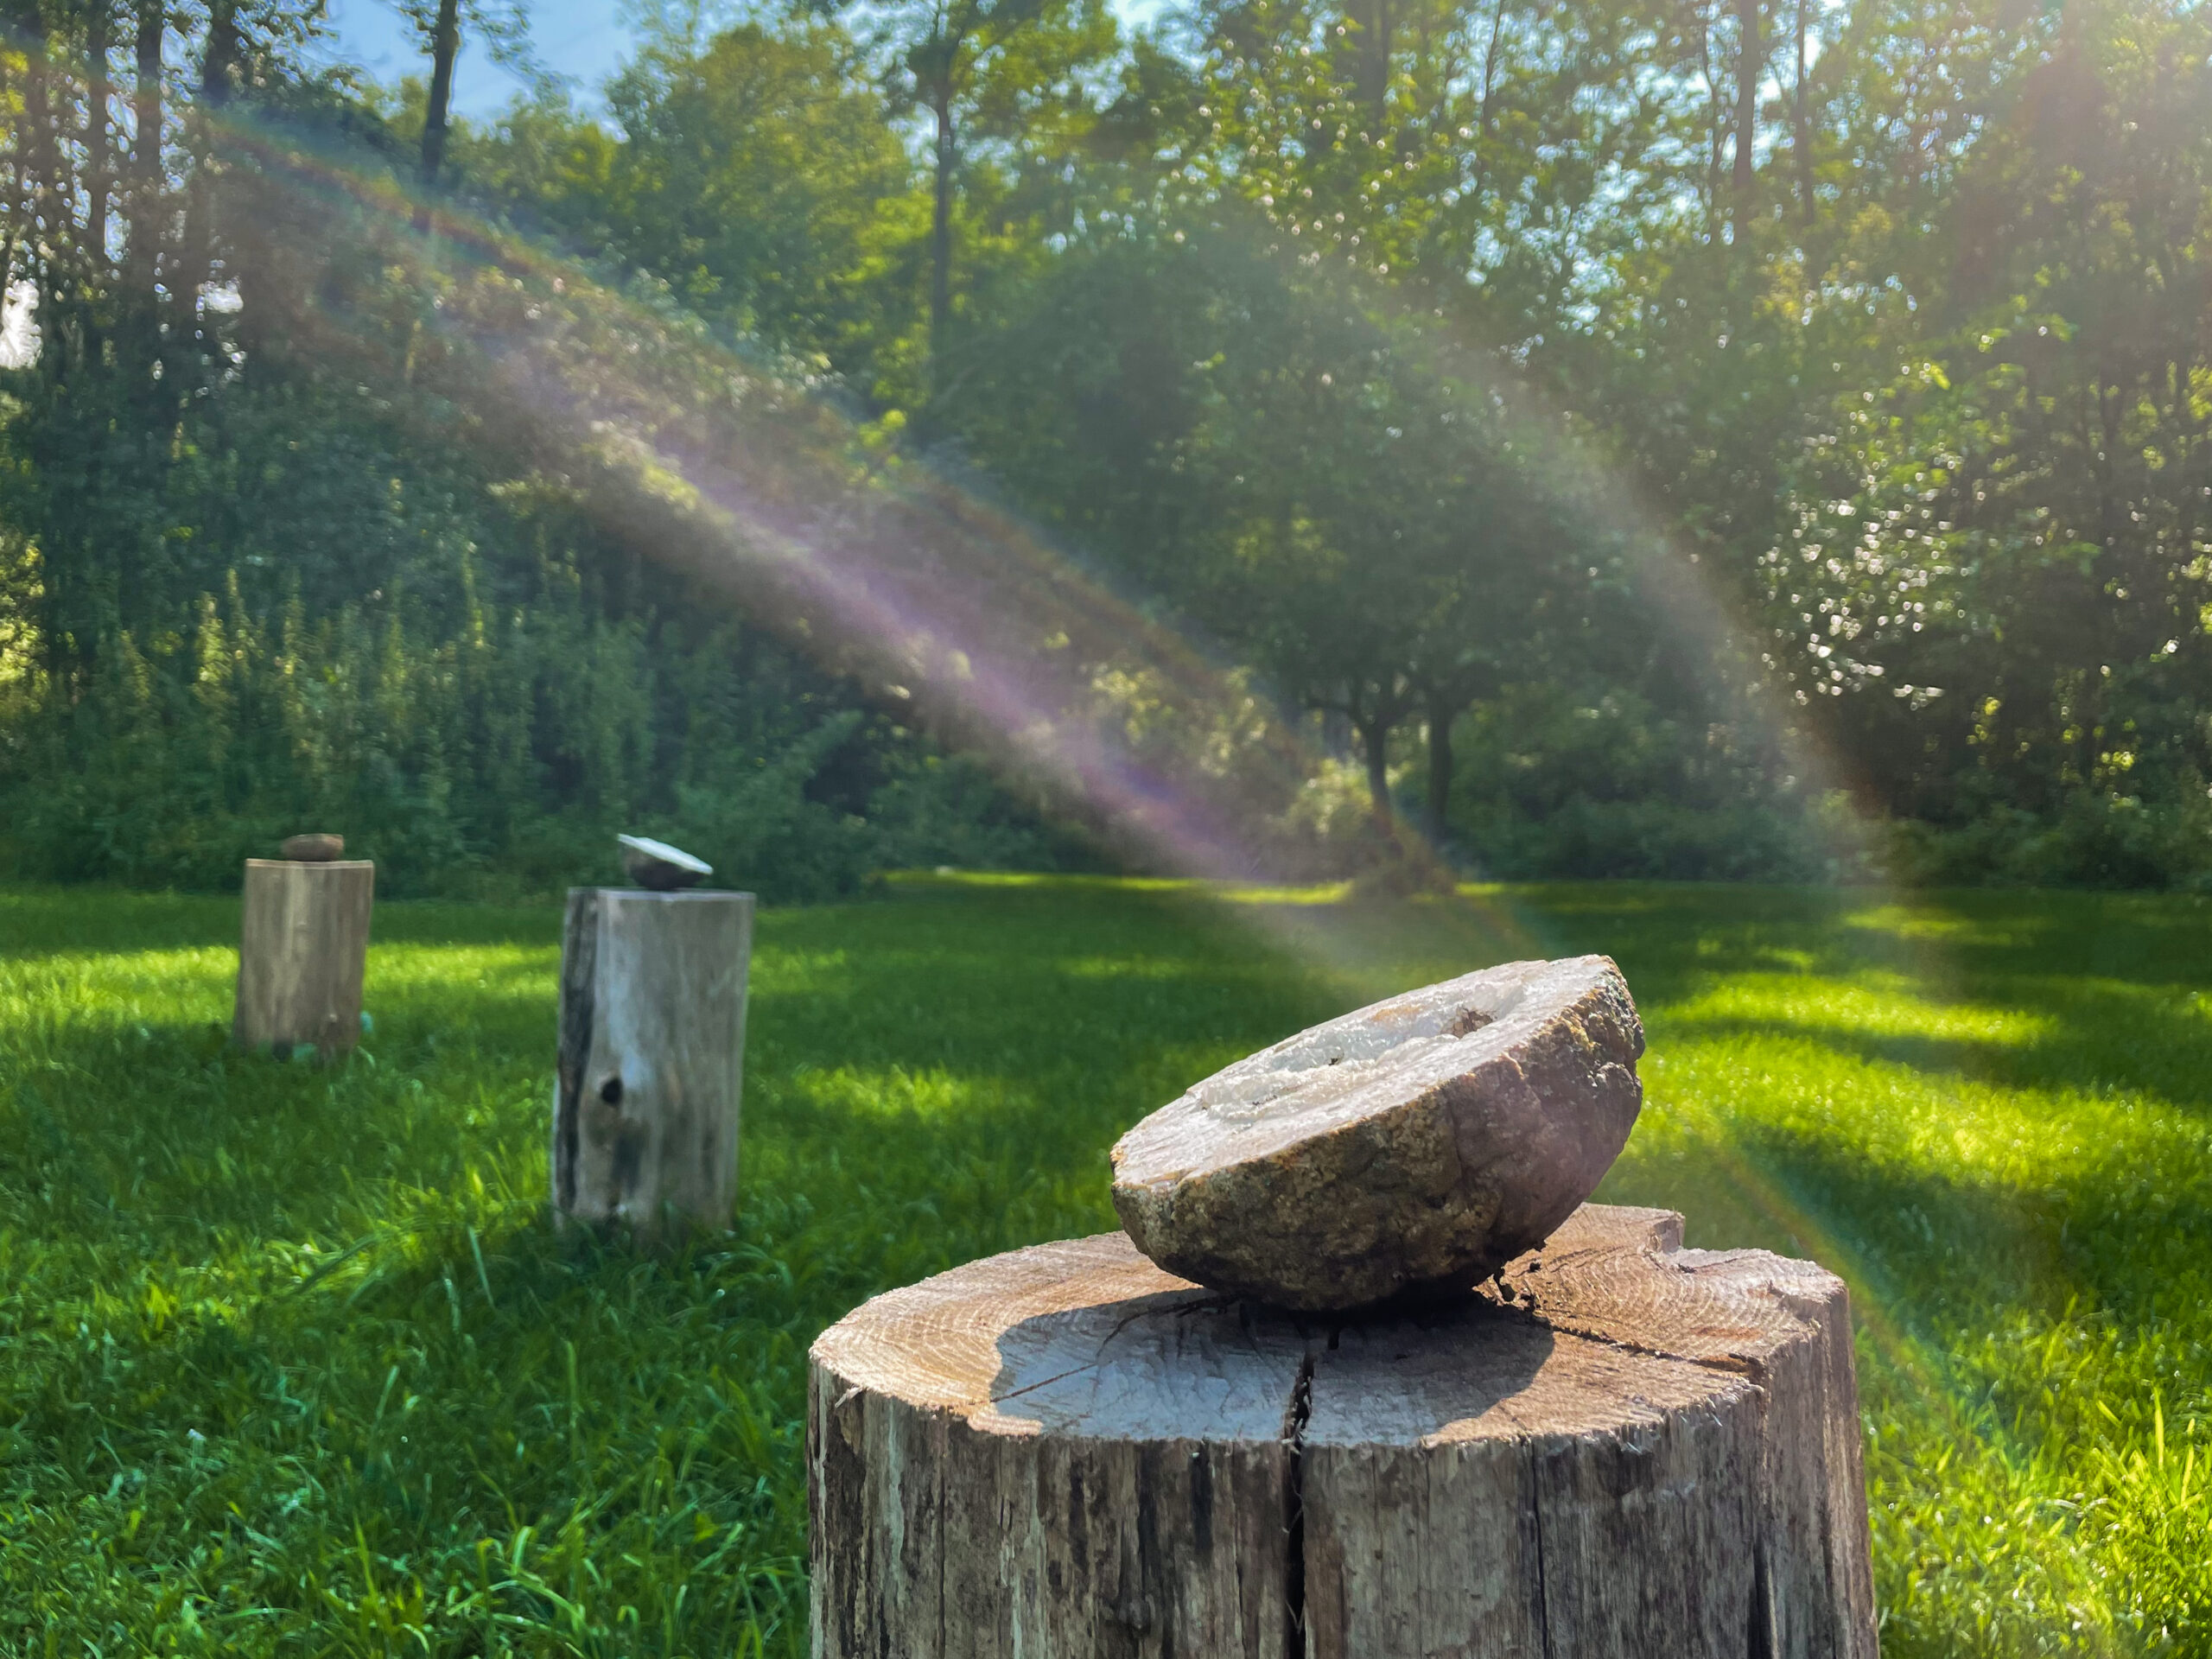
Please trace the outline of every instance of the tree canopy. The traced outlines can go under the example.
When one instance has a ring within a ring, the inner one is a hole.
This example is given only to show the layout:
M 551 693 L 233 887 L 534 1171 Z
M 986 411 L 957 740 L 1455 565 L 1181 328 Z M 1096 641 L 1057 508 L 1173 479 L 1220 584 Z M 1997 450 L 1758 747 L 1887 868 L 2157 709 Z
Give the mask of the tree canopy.
M 421 8 L 431 79 L 387 89 L 321 65 L 320 10 L 292 0 L 12 0 L 0 86 L 9 351 L 0 387 L 0 774 L 12 861 L 46 873 L 216 881 L 253 839 L 316 811 L 382 826 L 402 880 L 548 881 L 615 820 L 646 817 L 788 866 L 791 891 L 833 891 L 884 861 L 1139 856 L 1087 791 L 1079 727 L 1127 779 L 1152 768 L 1282 866 L 1382 856 L 1414 821 L 1452 856 L 1503 873 L 1821 875 L 1876 855 L 1908 876 L 2175 883 L 2212 876 L 2212 13 L 2179 0 L 1922 9 L 1882 1 L 1197 0 L 1134 29 L 1092 0 L 751 10 L 723 29 L 663 29 L 587 104 L 550 83 L 488 124 L 449 118 L 454 39 L 464 25 L 520 50 L 512 10 Z M 969 630 L 1001 655 L 899 647 L 772 574 L 705 585 L 648 467 L 617 490 L 585 455 L 618 425 L 591 414 L 618 379 L 638 429 L 750 502 L 758 459 L 804 429 L 814 472 L 747 524 L 824 550 L 861 513 L 877 614 L 926 608 L 968 582 Z M 1018 581 L 959 548 L 989 537 L 1041 551 Z M 1059 760 L 1014 732 L 1049 707 Z

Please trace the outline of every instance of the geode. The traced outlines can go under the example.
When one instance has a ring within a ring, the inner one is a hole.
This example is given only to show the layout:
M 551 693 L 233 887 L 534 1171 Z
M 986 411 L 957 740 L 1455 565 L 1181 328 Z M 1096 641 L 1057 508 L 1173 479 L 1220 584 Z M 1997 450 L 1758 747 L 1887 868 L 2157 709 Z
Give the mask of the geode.
M 1588 1198 L 1623 1147 L 1639 1110 L 1643 1029 L 1624 980 L 1610 958 L 1592 956 L 1494 967 L 1385 1001 L 1303 1032 L 1212 1075 L 1133 1128 L 1113 1148 L 1114 1204 L 1132 1241 L 1163 1269 L 1211 1287 L 1298 1310 L 1324 1312 L 1466 1293 L 1506 1262 L 1539 1244 Z

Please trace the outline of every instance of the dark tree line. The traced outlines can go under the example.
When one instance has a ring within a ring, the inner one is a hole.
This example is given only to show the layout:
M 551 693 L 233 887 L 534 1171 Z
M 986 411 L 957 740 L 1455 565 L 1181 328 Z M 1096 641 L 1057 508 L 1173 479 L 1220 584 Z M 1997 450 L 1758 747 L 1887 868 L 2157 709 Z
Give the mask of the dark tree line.
M 528 67 L 519 15 L 450 2 L 422 10 L 425 79 L 384 91 L 309 65 L 315 14 L 297 5 L 14 3 L 5 63 L 4 259 L 22 359 L 6 371 L 4 751 L 19 863 L 149 874 L 218 869 L 238 838 L 375 778 L 391 823 L 440 825 L 441 860 L 484 870 L 550 869 L 620 811 L 722 817 L 760 776 L 781 778 L 778 823 L 839 823 L 842 870 L 930 849 L 855 825 L 960 824 L 976 856 L 1046 856 L 1039 831 L 914 734 L 965 741 L 760 601 L 709 628 L 684 579 L 418 365 L 501 226 L 546 240 L 839 403 L 871 467 L 923 460 L 1017 507 L 1116 594 L 1211 652 L 1218 672 L 1343 761 L 1366 798 L 1352 823 L 1305 761 L 1254 796 L 1255 814 L 1367 857 L 1407 818 L 1492 869 L 1695 874 L 1820 874 L 1843 788 L 1908 871 L 1939 877 L 2171 882 L 2212 873 L 2212 22 L 2175 0 L 1926 10 L 1877 0 L 1662 0 L 1625 5 L 1207 0 L 1135 35 L 1081 0 L 760 13 L 708 38 L 671 25 L 615 74 L 596 117 L 549 87 L 490 124 L 452 120 L 454 59 L 465 33 Z M 1234 709 L 1165 695 L 1099 635 L 1081 672 L 1098 719 L 1194 774 L 1236 776 L 1281 758 Z M 143 865 L 129 801 L 85 785 L 65 757 L 99 743 L 145 747 L 160 820 L 234 827 Z M 299 156 L 319 156 L 334 192 L 388 207 L 341 221 L 296 183 Z M 717 761 L 695 697 L 746 727 Z M 339 729 L 382 759 L 313 759 Z M 332 344 L 376 332 L 373 373 Z

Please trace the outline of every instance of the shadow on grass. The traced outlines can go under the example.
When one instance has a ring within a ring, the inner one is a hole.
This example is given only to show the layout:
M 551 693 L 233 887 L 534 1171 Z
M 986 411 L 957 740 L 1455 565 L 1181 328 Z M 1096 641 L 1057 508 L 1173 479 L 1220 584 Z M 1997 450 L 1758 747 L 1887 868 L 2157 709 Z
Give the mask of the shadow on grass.
M 259 1652 L 272 1637 L 360 1619 L 364 1637 L 420 1624 L 436 1651 L 503 1651 L 520 1630 L 596 1638 L 582 1650 L 670 1653 L 737 1647 L 748 1629 L 781 1652 L 804 1645 L 804 1491 L 788 1478 L 798 1459 L 796 1398 L 812 1314 L 788 1276 L 739 1242 L 718 1238 L 660 1257 L 554 1230 L 541 1217 L 512 1208 L 489 1215 L 458 1208 L 392 1228 L 331 1272 L 245 1302 L 107 1306 L 77 1324 L 20 1338 L 5 1369 L 19 1445 L 6 1447 L 17 1516 L 68 1513 L 97 1539 L 94 1580 L 72 1609 L 148 1614 L 157 1588 L 201 1588 L 201 1624 Z
M 2212 1022 L 2172 986 L 2212 968 L 2212 948 L 2177 917 L 2139 900 L 2067 894 L 2049 902 L 2095 923 L 2094 956 L 2136 970 L 2094 982 L 2060 976 L 2066 925 L 2013 915 L 2005 894 L 1880 907 L 1861 893 L 1730 889 L 1590 887 L 1510 891 L 1478 904 L 1300 905 L 1287 932 L 1268 906 L 1100 886 L 961 887 L 954 905 L 926 887 L 885 903 L 762 914 L 749 1024 L 744 1185 L 771 1180 L 896 1211 L 956 1241 L 1015 1242 L 1036 1224 L 1107 1225 L 1104 1148 L 1122 1129 L 1210 1071 L 1343 1007 L 1423 975 L 1465 970 L 1529 944 L 1615 954 L 1662 1031 L 1728 1041 L 1765 1035 L 1810 1042 L 1839 1057 L 2011 1088 L 2133 1089 L 2198 1110 L 2212 1097 Z M 468 936 L 499 948 L 475 963 L 458 943 L 448 977 L 435 956 L 370 983 L 378 1023 L 364 1056 L 325 1071 L 226 1052 L 219 1025 L 86 1022 L 53 1032 L 41 1073 L 16 1078 L 20 1129 L 0 1151 L 27 1179 L 73 1189 L 84 1221 L 104 1231 L 120 1211 L 204 1219 L 210 1190 L 239 1192 L 226 1224 L 303 1226 L 372 1178 L 436 1184 L 456 1177 L 493 1116 L 520 1165 L 531 1163 L 552 1069 L 554 912 L 519 912 L 543 962 L 517 963 L 505 923 L 451 926 L 444 906 L 393 906 L 405 926 L 379 925 L 379 942 L 415 950 Z M 1985 1000 L 2033 1016 L 2023 1041 L 1988 1042 L 1874 1031 L 1817 1012 L 1764 1020 L 1668 1012 L 1712 986 L 1747 973 L 1848 980 L 1872 969 L 1903 973 L 1921 998 Z M 135 944 L 167 928 L 171 906 L 219 907 L 226 900 L 158 900 Z M 247 1172 L 282 1170 L 280 1191 L 257 1203 Z
M 2212 1291 L 2212 1189 L 2201 1166 L 2145 1163 L 2120 1149 L 2091 1147 L 2079 1158 L 2053 1157 L 2024 1182 L 1928 1159 L 1910 1160 L 1829 1123 L 1796 1128 L 1745 1112 L 1732 1115 L 1700 1135 L 1644 1152 L 1633 1146 L 1600 1191 L 1606 1201 L 1649 1204 L 1685 1211 L 1693 1245 L 1753 1245 L 1817 1260 L 1853 1281 L 1861 1321 L 1879 1346 L 1953 1344 L 1962 1333 L 2089 1317 L 2123 1338 L 2169 1332 L 2177 1315 L 2193 1319 Z
M 1942 1386 L 2028 1393 L 2042 1361 L 2005 1351 L 2010 1332 L 2082 1304 L 2144 1344 L 2207 1296 L 2212 1217 L 2201 1156 L 2160 1158 L 2170 1102 L 2200 1120 L 2212 1077 L 2212 1032 L 2190 997 L 2212 966 L 2204 908 L 2177 900 L 1968 894 L 1890 903 L 1878 894 L 1657 887 L 1503 889 L 1457 903 L 1223 902 L 1185 890 L 1046 883 L 925 891 L 832 910 L 762 912 L 755 963 L 737 1234 L 663 1257 L 553 1233 L 543 1213 L 558 912 L 380 906 L 376 937 L 393 969 L 368 990 L 378 1023 L 363 1057 L 326 1071 L 227 1052 L 228 977 L 200 966 L 167 999 L 134 984 L 136 1002 L 33 988 L 0 1053 L 0 1464 L 52 1534 L 34 1549 L 0 1520 L 0 1548 L 48 1571 L 112 1570 L 121 1588 L 82 1590 L 83 1630 L 124 1630 L 154 1587 L 204 1594 L 208 1617 L 258 1618 L 324 1648 L 334 1606 L 371 1630 L 379 1594 L 551 1623 L 563 1605 L 638 1605 L 686 1637 L 665 1650 L 731 1650 L 744 1621 L 796 1620 L 804 1344 L 864 1295 L 1001 1249 L 1110 1226 L 1105 1150 L 1121 1129 L 1211 1070 L 1366 997 L 1521 954 L 1604 950 L 1621 961 L 1663 1045 L 1796 1042 L 1817 1062 L 1775 1083 L 1803 1099 L 1702 1101 L 1690 1135 L 1653 1113 L 1605 1194 L 1686 1210 L 1698 1243 L 1758 1243 L 1831 1261 L 1862 1285 L 1870 1330 L 1944 1355 Z M 2064 1134 L 2013 1179 L 1897 1142 L 1897 1119 L 1828 1109 L 1819 1071 L 1864 1073 L 1868 1064 L 1954 1090 L 1962 1079 L 2014 1090 Z M 85 916 L 73 892 L 0 897 L 0 959 L 230 944 L 234 900 L 110 899 Z M 1873 1006 L 2017 1014 L 2017 1039 L 1947 1038 L 1853 1014 Z M 1694 1001 L 1747 975 L 1791 993 L 1771 1018 L 1697 1013 Z
M 1587 883 L 1498 890 L 1530 930 L 1561 950 L 1605 951 L 1619 960 L 1643 1001 L 1682 1001 L 1709 977 L 1786 968 L 1830 976 L 1882 966 L 1925 977 L 1931 991 L 1996 978 L 2090 976 L 2142 985 L 2194 986 L 2212 969 L 2212 901 L 2187 895 L 1950 891 L 1898 896 L 1875 890 Z

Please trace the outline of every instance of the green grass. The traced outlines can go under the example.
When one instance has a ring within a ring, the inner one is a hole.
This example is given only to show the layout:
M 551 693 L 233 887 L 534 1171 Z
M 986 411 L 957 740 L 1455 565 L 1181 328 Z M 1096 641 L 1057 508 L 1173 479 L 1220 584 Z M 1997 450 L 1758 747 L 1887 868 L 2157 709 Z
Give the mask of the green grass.
M 45 891 L 0 894 L 0 1654 L 788 1654 L 804 1650 L 802 1382 L 808 1341 L 862 1296 L 989 1250 L 1111 1225 L 1103 1151 L 1122 1128 L 1211 1068 L 1356 1001 L 1515 954 L 1603 949 L 1624 963 L 1650 1026 L 1648 1106 L 1605 1196 L 1686 1210 L 1695 1243 L 1758 1243 L 1818 1256 L 1853 1281 L 1886 1654 L 2212 1653 L 2212 908 L 2177 899 L 1984 893 L 1887 906 L 1872 896 L 1713 887 L 1549 887 L 1382 910 L 1245 894 L 1221 903 L 1162 884 L 1006 880 L 901 883 L 885 902 L 762 916 L 754 973 L 739 1231 L 662 1259 L 552 1232 L 543 1216 L 556 914 L 389 904 L 378 912 L 365 1052 L 328 1071 L 226 1048 L 236 907 L 222 901 Z

